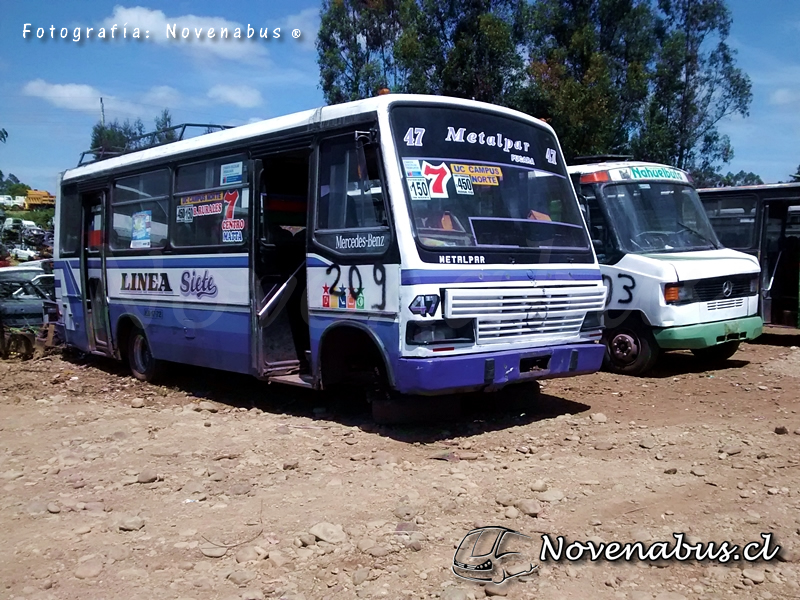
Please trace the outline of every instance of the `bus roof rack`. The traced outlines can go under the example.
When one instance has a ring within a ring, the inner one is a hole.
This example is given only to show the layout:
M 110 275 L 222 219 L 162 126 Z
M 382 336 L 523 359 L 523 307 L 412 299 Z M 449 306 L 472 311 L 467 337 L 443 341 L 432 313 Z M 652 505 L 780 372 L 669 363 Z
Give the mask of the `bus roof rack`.
M 78 167 L 125 154 L 178 141 L 183 140 L 187 130 L 200 128 L 205 129 L 204 134 L 225 130 L 234 127 L 228 125 L 186 123 L 151 132 L 128 139 L 123 147 L 99 147 L 82 152 L 78 163 Z M 94 156 L 90 160 L 85 158 L 90 155 Z
M 571 165 L 582 165 L 609 162 L 633 160 L 633 155 L 621 155 L 606 154 L 602 155 L 581 156 L 576 157 L 571 161 Z

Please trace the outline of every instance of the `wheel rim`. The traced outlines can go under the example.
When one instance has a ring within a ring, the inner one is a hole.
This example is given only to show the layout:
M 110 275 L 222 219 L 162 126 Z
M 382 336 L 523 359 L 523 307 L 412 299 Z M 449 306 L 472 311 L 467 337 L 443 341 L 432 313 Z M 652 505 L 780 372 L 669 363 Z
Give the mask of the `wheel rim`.
M 133 350 L 133 357 L 136 370 L 141 373 L 146 373 L 148 370 L 152 362 L 152 357 L 146 339 L 141 335 L 137 335 L 134 341 Z
M 609 345 L 609 350 L 612 360 L 616 363 L 623 366 L 631 364 L 636 361 L 640 354 L 640 342 L 634 334 L 627 332 L 616 334 L 612 339 Z

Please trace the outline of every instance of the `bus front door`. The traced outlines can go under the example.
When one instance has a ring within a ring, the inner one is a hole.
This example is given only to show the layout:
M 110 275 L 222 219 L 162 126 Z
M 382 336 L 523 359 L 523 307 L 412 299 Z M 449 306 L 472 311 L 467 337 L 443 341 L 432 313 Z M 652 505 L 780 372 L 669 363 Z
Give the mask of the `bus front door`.
M 798 207 L 782 202 L 766 202 L 763 207 L 762 220 L 763 226 L 760 259 L 762 271 L 761 300 L 762 317 L 765 324 L 794 327 L 798 327 L 798 307 L 800 300 L 800 215 Z
M 111 356 L 112 351 L 109 321 L 104 258 L 104 245 L 105 241 L 103 211 L 105 193 L 101 192 L 93 192 L 82 196 L 83 228 L 81 255 L 81 274 L 84 310 L 89 349 L 93 352 Z
M 306 387 L 310 385 L 308 358 L 310 346 L 307 314 L 306 277 L 306 228 L 308 199 L 310 151 L 306 147 L 295 150 L 272 153 L 257 161 L 254 170 L 254 187 L 257 191 L 256 211 L 257 221 L 253 266 L 257 339 L 258 374 L 267 379 Z

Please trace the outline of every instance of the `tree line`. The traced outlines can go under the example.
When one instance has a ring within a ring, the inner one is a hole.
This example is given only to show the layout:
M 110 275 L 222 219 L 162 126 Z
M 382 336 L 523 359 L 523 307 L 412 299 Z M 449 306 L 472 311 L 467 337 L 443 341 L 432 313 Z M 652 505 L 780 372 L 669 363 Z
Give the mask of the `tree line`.
M 435 94 L 470 98 L 513 108 L 548 121 L 558 133 L 568 160 L 582 155 L 619 154 L 673 165 L 689 171 L 700 186 L 762 182 L 755 173 L 722 174 L 722 166 L 730 162 L 734 154 L 729 138 L 717 130 L 721 119 L 735 115 L 748 116 L 752 95 L 750 78 L 736 65 L 735 54 L 728 41 L 732 19 L 724 0 L 370 0 L 323 0 L 317 46 L 321 86 L 327 103 L 336 103 L 373 96 L 381 86 L 394 92 Z
M 172 117 L 169 110 L 165 108 L 154 120 L 155 132 L 148 136 L 144 124 L 140 117 L 132 122 L 128 119 L 121 123 L 117 119 L 107 124 L 103 121 L 99 121 L 92 127 L 90 148 L 96 159 L 105 158 L 119 154 L 126 151 L 141 149 L 151 146 L 176 141 L 177 137 L 175 131 L 170 129 L 172 125 Z

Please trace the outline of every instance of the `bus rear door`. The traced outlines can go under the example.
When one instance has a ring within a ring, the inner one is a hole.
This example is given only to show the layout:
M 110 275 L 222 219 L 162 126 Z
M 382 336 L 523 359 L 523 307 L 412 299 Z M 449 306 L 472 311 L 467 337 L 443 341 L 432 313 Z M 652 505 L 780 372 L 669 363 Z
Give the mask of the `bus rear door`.
M 798 327 L 798 315 L 800 300 L 800 206 L 780 200 L 776 201 L 767 200 L 762 205 L 762 219 L 763 227 L 760 257 L 762 269 L 762 315 L 765 323 L 794 327 Z
M 80 262 L 81 283 L 84 290 L 83 303 L 88 341 L 88 348 L 93 352 L 108 355 L 113 353 L 111 340 L 106 289 L 105 260 L 104 210 L 106 194 L 102 192 L 83 193 L 81 198 L 82 216 L 82 240 Z

